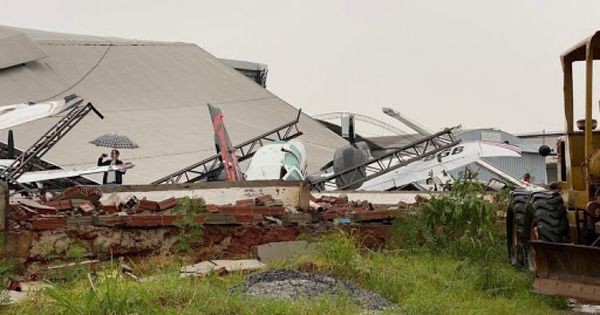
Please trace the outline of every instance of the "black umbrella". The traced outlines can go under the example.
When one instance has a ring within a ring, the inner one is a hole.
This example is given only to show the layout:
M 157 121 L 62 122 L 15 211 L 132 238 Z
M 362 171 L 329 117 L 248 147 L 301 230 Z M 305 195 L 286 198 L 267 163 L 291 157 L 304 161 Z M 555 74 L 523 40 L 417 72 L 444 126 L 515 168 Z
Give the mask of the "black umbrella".
M 114 149 L 135 149 L 140 147 L 127 136 L 116 134 L 105 134 L 89 142 L 100 147 L 104 147 Z

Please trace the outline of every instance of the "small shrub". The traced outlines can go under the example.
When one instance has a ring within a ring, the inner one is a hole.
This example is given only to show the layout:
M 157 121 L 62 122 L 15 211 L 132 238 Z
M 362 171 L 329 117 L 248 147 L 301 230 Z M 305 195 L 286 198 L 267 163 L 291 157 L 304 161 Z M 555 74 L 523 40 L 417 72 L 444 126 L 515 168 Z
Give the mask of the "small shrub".
M 424 237 L 433 248 L 440 249 L 449 249 L 459 256 L 481 257 L 482 254 L 487 254 L 490 243 L 495 243 L 498 233 L 496 226 L 497 218 L 497 207 L 483 199 L 484 190 L 479 183 L 468 179 L 455 181 L 449 193 L 433 197 L 422 206 L 420 216 L 423 224 L 427 229 Z
M 207 212 L 203 198 L 193 198 L 185 197 L 180 199 L 174 210 L 175 213 L 183 215 L 183 218 L 176 224 L 180 230 L 175 249 L 179 253 L 187 253 L 191 252 L 193 246 L 202 242 L 203 230 L 203 225 L 195 222 L 196 217 L 200 214 Z

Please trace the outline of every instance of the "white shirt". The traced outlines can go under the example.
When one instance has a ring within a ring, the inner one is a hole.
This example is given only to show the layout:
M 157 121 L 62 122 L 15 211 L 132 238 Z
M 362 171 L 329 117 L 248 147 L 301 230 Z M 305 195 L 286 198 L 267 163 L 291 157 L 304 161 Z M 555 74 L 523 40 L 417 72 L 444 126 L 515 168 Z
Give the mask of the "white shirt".
M 115 171 L 110 171 L 108 172 L 107 173 L 107 184 L 115 183 L 116 181 L 116 175 Z M 115 165 L 116 161 L 114 158 L 111 162 L 110 166 L 111 166 Z

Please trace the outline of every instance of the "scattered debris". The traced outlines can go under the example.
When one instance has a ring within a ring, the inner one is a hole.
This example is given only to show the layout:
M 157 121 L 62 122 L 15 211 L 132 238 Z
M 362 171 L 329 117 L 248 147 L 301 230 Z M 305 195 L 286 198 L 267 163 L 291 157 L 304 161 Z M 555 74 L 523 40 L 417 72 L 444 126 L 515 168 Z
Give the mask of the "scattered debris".
M 60 265 L 50 266 L 45 269 L 49 270 L 66 269 L 75 267 L 84 266 L 89 266 L 91 270 L 96 268 L 96 266 L 101 262 L 98 260 L 88 260 L 86 261 L 69 263 Z
M 204 276 L 214 271 L 218 272 L 221 275 L 235 271 L 254 271 L 263 268 L 265 264 L 255 259 L 247 259 L 243 260 L 215 260 L 205 261 L 192 265 L 181 268 L 181 277 L 198 276 Z
M 323 275 L 287 270 L 272 270 L 251 274 L 241 286 L 233 287 L 232 292 L 242 292 L 249 296 L 260 297 L 297 300 L 301 298 L 313 298 L 329 294 L 343 293 L 347 294 L 359 305 L 368 310 L 383 310 L 393 305 L 392 303 L 377 294 L 362 288 L 357 287 L 344 281 L 339 280 Z
M 18 303 L 32 294 L 40 290 L 51 286 L 47 283 L 36 281 L 30 281 L 28 282 L 20 282 L 17 290 L 10 289 L 6 290 L 0 290 L 0 305 L 8 305 Z
M 401 210 L 406 208 L 400 208 L 403 204 L 399 203 L 397 207 L 390 208 L 389 206 L 376 206 L 365 200 L 357 200 L 349 201 L 347 195 L 343 194 L 337 197 L 335 196 L 328 196 L 324 195 L 310 202 L 312 210 L 320 213 L 323 219 L 332 221 L 336 224 L 350 224 L 356 222 L 383 221 L 390 221 L 399 216 Z

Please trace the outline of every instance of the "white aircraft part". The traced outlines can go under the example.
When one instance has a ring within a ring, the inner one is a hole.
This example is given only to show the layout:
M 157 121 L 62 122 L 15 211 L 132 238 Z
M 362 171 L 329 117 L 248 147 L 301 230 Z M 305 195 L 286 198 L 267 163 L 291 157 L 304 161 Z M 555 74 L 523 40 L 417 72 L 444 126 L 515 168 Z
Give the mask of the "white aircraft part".
M 122 171 L 133 167 L 133 164 L 124 164 L 122 165 L 95 166 L 85 169 L 63 169 L 27 172 L 23 173 L 17 180 L 17 182 L 22 183 L 28 183 L 37 182 L 55 179 L 81 176 L 112 171 Z
M 252 158 L 248 167 L 245 173 L 246 180 L 289 180 L 293 179 L 295 174 L 302 180 L 305 178 L 307 165 L 305 147 L 301 142 L 295 141 L 278 142 L 265 145 L 257 150 Z M 289 163 L 285 160 L 287 155 L 292 154 L 299 163 Z M 281 172 L 282 166 L 286 170 L 285 175 L 281 179 Z
M 0 159 L 0 170 L 2 170 L 7 168 L 16 160 L 10 159 Z
M 31 104 L 24 103 L 11 105 L 0 106 L 0 129 L 7 129 L 15 126 L 58 114 L 70 108 L 78 102 L 65 102 L 65 100 L 54 101 L 41 103 Z
M 439 178 L 442 182 L 446 179 L 450 178 L 449 171 L 466 166 L 485 157 L 520 157 L 520 150 L 515 146 L 504 144 L 475 141 L 471 142 L 462 143 L 442 151 L 437 154 L 429 156 L 367 181 L 359 188 L 362 190 L 383 191 L 406 185 L 411 183 L 425 180 L 433 176 Z

